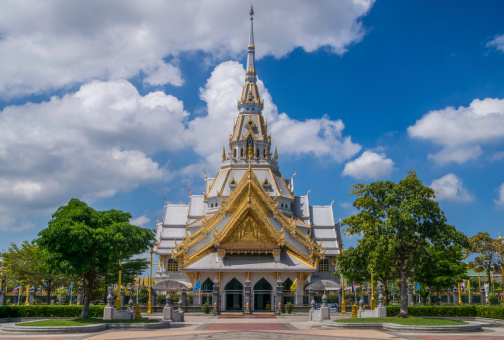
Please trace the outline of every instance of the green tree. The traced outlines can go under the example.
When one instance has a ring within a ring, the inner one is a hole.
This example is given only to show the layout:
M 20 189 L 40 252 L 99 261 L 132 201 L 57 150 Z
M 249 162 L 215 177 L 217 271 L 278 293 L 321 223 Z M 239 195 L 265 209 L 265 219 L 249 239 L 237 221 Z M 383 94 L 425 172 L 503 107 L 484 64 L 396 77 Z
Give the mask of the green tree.
M 43 287 L 47 295 L 47 304 L 50 304 L 50 298 L 53 288 L 58 286 L 67 282 L 61 274 L 51 272 L 49 264 L 45 260 L 43 253 L 35 242 L 24 241 L 21 246 L 11 243 L 10 247 L 3 255 L 3 265 L 7 274 L 11 280 L 24 285 L 30 285 L 34 287 Z
M 136 254 L 146 251 L 153 244 L 154 236 L 153 231 L 129 224 L 131 214 L 116 210 L 96 211 L 85 203 L 73 198 L 67 205 L 59 208 L 52 216 L 47 228 L 39 233 L 38 245 L 45 251 L 46 259 L 51 265 L 53 270 L 71 277 L 79 277 L 83 283 L 84 293 L 84 299 L 81 317 L 87 317 L 93 290 L 98 276 L 121 260 L 125 260 Z
M 457 245 L 452 245 L 447 247 L 428 245 L 423 251 L 419 251 L 419 255 L 415 260 L 416 264 L 413 268 L 411 275 L 414 281 L 418 281 L 429 287 L 439 295 L 444 288 L 454 287 L 461 280 L 466 278 L 467 264 L 463 262 L 464 254 L 461 247 Z M 440 300 L 436 301 L 439 305 Z
M 489 282 L 491 282 L 491 273 L 499 269 L 500 245 L 497 239 L 492 239 L 488 232 L 480 232 L 469 239 L 470 245 L 470 252 L 477 255 L 472 262 L 472 266 L 476 272 L 485 272 Z
M 346 233 L 351 235 L 363 233 L 364 238 L 368 232 L 376 235 L 385 234 L 389 239 L 388 248 L 393 264 L 397 271 L 400 278 L 400 312 L 403 316 L 408 314 L 407 297 L 407 279 L 414 265 L 414 259 L 421 250 L 430 244 L 444 246 L 448 246 L 453 243 L 467 245 L 467 237 L 446 223 L 446 219 L 438 204 L 434 199 L 434 190 L 422 184 L 414 171 L 409 171 L 408 176 L 397 184 L 391 181 L 379 181 L 367 185 L 361 184 L 354 185 L 350 193 L 357 196 L 353 206 L 360 212 L 343 220 L 344 225 L 348 225 Z
M 149 261 L 146 259 L 129 259 L 125 262 L 122 262 L 122 266 L 117 263 L 113 263 L 109 268 L 101 268 L 101 272 L 99 273 L 96 286 L 97 286 L 93 293 L 92 299 L 98 298 L 102 294 L 105 300 L 108 293 L 107 287 L 118 282 L 118 274 L 121 269 L 121 281 L 124 286 L 135 281 L 134 278 L 141 275 L 149 266 Z
M 383 283 L 385 296 L 385 304 L 388 304 L 389 288 L 389 281 L 397 277 L 397 272 L 391 260 L 391 255 L 389 251 L 390 241 L 386 235 L 377 235 L 368 231 L 363 238 L 359 240 L 356 248 L 351 247 L 342 253 L 338 258 L 338 270 L 335 275 L 343 274 L 349 281 L 354 281 L 358 283 L 369 282 L 372 273 L 375 282 L 379 281 Z
M 335 273 L 335 275 L 342 275 L 348 284 L 351 284 L 351 282 L 356 282 L 356 284 L 362 284 L 370 279 L 370 273 L 368 267 L 367 256 L 362 247 L 357 246 L 356 248 L 350 247 L 339 255 L 337 259 L 338 268 Z

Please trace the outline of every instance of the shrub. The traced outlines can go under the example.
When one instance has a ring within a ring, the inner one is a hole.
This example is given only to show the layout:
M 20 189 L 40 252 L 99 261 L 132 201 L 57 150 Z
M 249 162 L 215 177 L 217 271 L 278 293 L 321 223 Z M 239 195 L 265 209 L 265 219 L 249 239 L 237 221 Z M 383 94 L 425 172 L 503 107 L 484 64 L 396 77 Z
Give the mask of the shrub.
M 293 310 L 293 306 L 294 307 L 292 303 L 291 302 L 287 302 L 285 306 L 286 312 L 289 314 L 291 314 Z
M 43 305 L 41 306 L 0 306 L 0 318 L 8 318 L 31 317 L 80 317 L 82 310 L 82 306 L 49 306 Z M 89 306 L 89 317 L 103 317 L 103 312 L 104 306 Z
M 209 314 L 210 310 L 210 306 L 208 302 L 205 302 L 202 307 L 202 311 L 206 314 Z
M 166 296 L 160 295 L 156 297 L 157 302 L 164 305 L 165 303 L 166 305 Z
M 412 316 L 426 316 L 435 317 L 439 316 L 444 317 L 482 317 L 489 318 L 504 319 L 504 308 L 497 306 L 478 306 L 472 305 L 470 306 L 420 306 L 408 307 L 408 313 Z M 387 306 L 387 316 L 395 316 L 399 315 L 400 307 L 398 306 Z
M 138 299 L 139 303 L 144 304 L 148 303 L 148 296 L 144 295 L 139 295 Z
M 498 297 L 494 294 L 493 293 L 489 293 L 488 298 L 490 302 L 490 304 L 495 305 L 493 304 L 498 304 L 499 300 L 498 302 Z

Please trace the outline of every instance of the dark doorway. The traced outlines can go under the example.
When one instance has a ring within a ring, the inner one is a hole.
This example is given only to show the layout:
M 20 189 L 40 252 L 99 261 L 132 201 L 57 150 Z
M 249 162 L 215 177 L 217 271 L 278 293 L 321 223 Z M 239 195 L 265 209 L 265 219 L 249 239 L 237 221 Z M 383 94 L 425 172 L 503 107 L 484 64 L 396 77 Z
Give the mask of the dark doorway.
M 234 278 L 226 284 L 224 288 L 226 296 L 226 306 L 225 311 L 242 311 L 243 307 L 243 285 L 235 278 Z
M 207 278 L 203 283 L 201 286 L 201 297 L 202 295 L 201 303 L 204 304 L 207 302 L 211 305 L 212 303 L 213 282 L 210 278 Z
M 272 287 L 270 283 L 263 278 L 262 278 L 253 286 L 254 292 L 254 311 L 271 311 L 272 306 L 271 305 L 272 291 Z

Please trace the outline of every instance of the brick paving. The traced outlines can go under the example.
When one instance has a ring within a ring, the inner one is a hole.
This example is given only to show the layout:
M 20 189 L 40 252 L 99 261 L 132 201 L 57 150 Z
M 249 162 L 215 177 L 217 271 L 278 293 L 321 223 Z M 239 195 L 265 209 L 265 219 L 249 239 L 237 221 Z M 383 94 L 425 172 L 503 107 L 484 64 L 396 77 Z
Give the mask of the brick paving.
M 62 335 L 45 335 L 7 334 L 0 331 L 0 340 L 26 340 L 30 339 L 55 340 L 117 340 L 122 339 L 155 340 L 167 339 L 180 340 L 198 339 L 211 340 L 221 340 L 242 339 L 246 340 L 265 339 L 286 340 L 290 339 L 299 340 L 303 339 L 340 340 L 367 340 L 371 339 L 416 340 L 481 340 L 485 339 L 498 340 L 504 340 L 504 328 L 496 325 L 488 325 L 483 332 L 456 334 L 397 333 L 388 331 L 376 330 L 346 330 L 334 329 L 307 321 L 307 315 L 283 315 L 279 317 L 272 317 L 268 315 L 264 318 L 238 318 L 234 315 L 230 318 L 221 318 L 210 315 L 186 315 L 186 323 L 172 323 L 172 329 L 136 331 L 113 330 L 97 333 Z M 153 315 L 152 318 L 160 318 L 160 315 Z
M 239 330 L 243 331 L 252 330 L 287 330 L 288 328 L 284 324 L 278 323 L 215 323 L 210 325 L 204 329 L 207 330 Z

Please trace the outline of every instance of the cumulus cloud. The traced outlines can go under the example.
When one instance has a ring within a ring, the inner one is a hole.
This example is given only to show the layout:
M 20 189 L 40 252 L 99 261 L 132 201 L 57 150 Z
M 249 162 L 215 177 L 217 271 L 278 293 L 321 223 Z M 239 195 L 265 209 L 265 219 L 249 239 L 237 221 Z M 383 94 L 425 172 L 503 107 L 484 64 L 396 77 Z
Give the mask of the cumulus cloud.
M 172 64 L 168 63 L 160 62 L 157 67 L 151 72 L 150 72 L 149 76 L 144 79 L 144 82 L 153 85 L 160 85 L 171 84 L 177 86 L 182 86 L 184 82 L 182 78 L 181 72 L 179 68 L 178 68 Z
M 486 43 L 486 45 L 488 48 L 492 48 L 502 52 L 504 52 L 504 33 L 503 35 L 499 35 L 495 36 L 495 38 L 490 41 Z
M 108 80 L 130 78 L 142 71 L 148 74 L 147 83 L 181 85 L 182 79 L 176 66 L 162 62 L 167 58 L 174 57 L 183 52 L 202 51 L 215 60 L 235 56 L 246 48 L 246 39 L 249 27 L 247 3 L 231 0 L 217 2 L 199 0 L 181 1 L 97 1 L 42 1 L 29 4 L 15 0 L 2 1 L 0 20 L 0 95 L 13 96 L 41 92 L 95 79 Z M 270 54 L 276 57 L 284 56 L 295 48 L 300 47 L 309 52 L 326 45 L 333 53 L 344 54 L 350 44 L 360 41 L 365 33 L 361 20 L 369 11 L 375 0 L 319 1 L 315 4 L 306 0 L 256 0 L 255 4 L 255 36 L 262 42 L 257 48 L 258 58 Z
M 143 226 L 149 222 L 150 222 L 150 219 L 144 215 L 143 215 L 136 218 L 130 219 L 130 224 L 131 224 L 139 226 Z
M 388 159 L 384 153 L 379 154 L 369 151 L 364 151 L 361 156 L 356 159 L 345 164 L 343 175 L 353 177 L 357 179 L 376 179 L 388 176 L 394 169 L 394 162 L 390 159 Z
M 500 206 L 504 206 L 504 183 L 502 183 L 497 190 L 498 192 L 498 198 L 495 200 L 494 201 L 495 204 Z
M 59 97 L 54 97 L 49 101 L 38 104 L 30 103 L 23 105 L 6 107 L 0 114 L 0 222 L 2 228 L 9 228 L 26 209 L 33 211 L 53 210 L 74 196 L 90 202 L 115 195 L 119 190 L 130 190 L 144 184 L 166 180 L 171 176 L 170 170 L 154 161 L 150 155 L 159 150 L 176 150 L 184 147 L 183 138 L 187 113 L 178 99 L 160 92 L 152 92 L 142 97 L 128 81 L 116 81 L 104 82 L 94 81 L 81 87 L 77 92 Z
M 450 107 L 440 110 L 432 111 L 426 114 L 412 126 L 408 127 L 409 137 L 427 140 L 443 148 L 437 153 L 428 155 L 429 158 L 434 160 L 437 164 L 445 164 L 451 162 L 455 162 L 461 164 L 478 157 L 483 154 L 482 145 L 498 142 L 504 140 L 504 99 L 497 99 L 487 98 L 482 100 L 478 99 L 473 100 L 468 108 L 462 106 L 458 108 Z
M 466 202 L 474 200 L 473 197 L 464 186 L 462 181 L 459 177 L 452 173 L 450 173 L 440 178 L 433 180 L 429 186 L 436 191 L 436 200 L 462 201 Z
M 145 184 L 168 181 L 176 175 L 183 180 L 203 170 L 216 170 L 220 164 L 221 148 L 229 142 L 225 131 L 230 131 L 238 114 L 236 102 L 244 83 L 245 69 L 238 62 L 224 62 L 216 67 L 199 96 L 207 103 L 207 116 L 197 116 L 190 120 L 182 102 L 176 98 L 159 91 L 141 95 L 131 83 L 125 80 L 93 81 L 82 86 L 78 91 L 59 97 L 53 97 L 47 102 L 8 106 L 0 114 L 0 228 L 11 228 L 26 210 L 49 213 L 73 197 L 81 198 L 90 203 L 98 199 L 107 198 Z M 347 160 L 360 151 L 361 146 L 352 142 L 350 137 L 341 135 L 345 124 L 340 120 L 331 120 L 328 116 L 302 121 L 292 119 L 285 113 L 279 113 L 263 83 L 259 81 L 260 92 L 265 103 L 265 114 L 274 145 L 278 145 L 280 155 L 307 155 L 331 159 L 336 162 Z M 165 165 L 160 165 L 154 158 L 157 153 L 181 150 L 189 147 L 200 156 L 191 163 L 182 165 L 180 169 L 170 169 Z
M 326 156 L 336 162 L 341 162 L 350 158 L 361 150 L 361 146 L 352 142 L 350 136 L 343 137 L 342 132 L 345 126 L 341 120 L 332 120 L 325 114 L 319 119 L 312 119 L 301 121 L 292 119 L 285 113 L 279 113 L 268 91 L 261 80 L 257 80 L 261 98 L 264 102 L 264 109 L 263 114 L 267 121 L 268 129 L 272 136 L 272 144 L 277 146 L 280 155 L 312 155 L 316 157 Z M 227 132 L 231 131 L 238 114 L 236 106 L 237 100 L 243 88 L 245 73 L 243 66 L 236 62 L 231 61 L 222 63 L 216 67 L 206 84 L 200 91 L 200 96 L 207 104 L 208 112 L 206 116 L 196 118 L 190 122 L 187 137 L 188 142 L 192 144 L 196 152 L 205 157 L 208 163 L 215 168 L 220 165 L 222 146 L 228 145 L 228 136 Z

